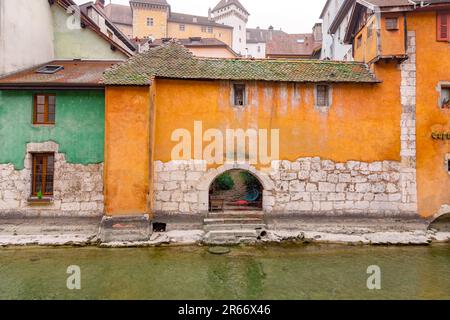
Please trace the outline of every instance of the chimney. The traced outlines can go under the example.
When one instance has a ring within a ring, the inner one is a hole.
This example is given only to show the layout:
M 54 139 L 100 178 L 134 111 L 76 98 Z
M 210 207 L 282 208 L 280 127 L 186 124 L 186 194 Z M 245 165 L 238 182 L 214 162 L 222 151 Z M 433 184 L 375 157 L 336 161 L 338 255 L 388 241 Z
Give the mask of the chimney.
M 269 40 L 273 40 L 273 32 L 274 28 L 275 27 L 271 26 L 269 28 Z
M 210 20 L 211 22 L 212 18 L 212 11 L 210 7 L 208 10 L 208 20 Z
M 105 0 L 96 0 L 95 5 L 95 6 L 101 10 L 103 10 L 105 6 Z

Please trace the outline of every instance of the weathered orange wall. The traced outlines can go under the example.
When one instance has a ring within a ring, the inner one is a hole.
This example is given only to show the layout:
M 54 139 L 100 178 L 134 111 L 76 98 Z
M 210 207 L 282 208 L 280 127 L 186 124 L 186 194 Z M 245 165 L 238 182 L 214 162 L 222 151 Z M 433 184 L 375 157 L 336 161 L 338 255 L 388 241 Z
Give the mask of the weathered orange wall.
M 355 60 L 369 63 L 379 56 L 401 56 L 406 54 L 405 45 L 405 39 L 404 16 L 399 13 L 394 14 L 390 13 L 382 14 L 380 21 L 378 22 L 375 14 L 368 19 L 366 26 L 362 28 L 355 38 L 354 45 L 355 49 L 354 58 Z M 388 31 L 386 28 L 386 18 L 391 17 L 398 17 L 398 30 L 392 31 Z M 357 48 L 357 38 L 361 35 L 362 37 L 362 45 Z M 372 36 L 368 38 L 368 28 L 372 27 Z M 380 30 L 377 30 L 377 23 L 380 23 Z
M 406 54 L 405 45 L 405 37 L 404 16 L 398 13 L 396 14 L 388 13 L 382 15 L 381 24 L 381 56 L 398 56 Z M 386 27 L 386 19 L 391 17 L 398 17 L 398 30 L 387 31 Z
M 365 27 L 361 29 L 355 38 L 354 49 L 355 47 L 354 54 L 354 61 L 368 62 L 372 60 L 377 57 L 378 53 L 377 46 L 378 42 L 377 41 L 377 23 L 376 16 L 374 15 L 369 18 L 367 23 Z M 362 40 L 360 48 L 357 45 L 357 40 L 359 36 L 362 36 Z M 372 29 L 372 36 L 368 38 L 368 29 L 370 26 Z
M 420 214 L 425 217 L 431 216 L 437 213 L 442 204 L 450 204 L 450 176 L 447 172 L 444 162 L 445 153 L 450 153 L 450 145 L 449 141 L 432 140 L 431 135 L 432 131 L 450 132 L 450 110 L 441 110 L 438 106 L 438 97 L 437 86 L 440 81 L 450 81 L 450 44 L 436 41 L 436 12 L 408 13 L 408 29 L 416 32 L 417 90 L 417 118 L 416 122 L 417 128 L 417 168 L 418 190 L 418 201 Z
M 150 91 L 148 87 L 106 87 L 105 140 L 105 173 L 104 177 L 106 214 L 111 216 L 116 215 L 136 215 L 149 213 L 148 195 L 150 191 L 149 187 L 150 175 L 150 126 L 151 108 Z
M 193 138 L 194 121 L 203 121 L 203 131 L 211 128 L 224 129 L 280 129 L 280 159 L 293 161 L 301 157 L 320 157 L 340 162 L 351 160 L 367 161 L 392 160 L 400 161 L 400 116 L 401 112 L 399 87 L 400 83 L 399 73 L 390 72 L 389 68 L 396 68 L 395 64 L 385 66 L 379 72 L 391 85 L 349 84 L 337 84 L 333 86 L 333 103 L 328 113 L 322 113 L 314 109 L 314 86 L 310 84 L 295 84 L 262 82 L 248 82 L 250 104 L 243 111 L 230 106 L 230 82 L 202 81 L 157 80 L 156 107 L 155 160 L 166 162 L 171 160 L 171 151 L 177 143 L 171 141 L 171 133 L 177 129 L 189 129 Z

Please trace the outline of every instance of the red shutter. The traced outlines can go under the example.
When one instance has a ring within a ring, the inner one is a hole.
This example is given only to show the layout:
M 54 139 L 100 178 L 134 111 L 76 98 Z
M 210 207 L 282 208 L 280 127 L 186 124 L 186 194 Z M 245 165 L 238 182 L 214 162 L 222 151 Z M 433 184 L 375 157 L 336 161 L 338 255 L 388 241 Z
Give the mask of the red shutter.
M 450 19 L 450 14 L 448 13 L 438 13 L 438 26 L 437 37 L 439 41 L 445 41 L 449 40 L 449 33 L 450 25 L 449 27 Z

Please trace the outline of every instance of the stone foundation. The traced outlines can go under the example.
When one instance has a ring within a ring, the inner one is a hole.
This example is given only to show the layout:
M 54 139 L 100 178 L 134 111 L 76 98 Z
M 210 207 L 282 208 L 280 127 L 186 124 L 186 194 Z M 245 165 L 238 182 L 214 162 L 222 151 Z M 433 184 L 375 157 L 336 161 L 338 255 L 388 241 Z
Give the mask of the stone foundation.
M 102 216 L 104 211 L 103 182 L 103 164 L 82 165 L 78 164 L 71 164 L 66 161 L 64 154 L 60 153 L 58 144 L 51 142 L 28 144 L 23 170 L 16 170 L 12 164 L 0 164 L 0 216 L 54 216 L 87 217 Z M 37 203 L 29 201 L 32 187 L 32 153 L 50 152 L 55 153 L 54 194 L 49 203 Z
M 273 161 L 271 170 L 259 171 L 249 165 L 228 164 L 216 169 L 207 170 L 206 162 L 190 161 L 175 161 L 167 163 L 155 162 L 155 181 L 154 210 L 159 213 L 172 214 L 170 213 L 202 214 L 208 212 L 209 188 L 214 179 L 224 172 L 234 169 L 248 170 L 258 178 L 264 187 L 263 206 L 265 212 L 274 214 L 325 215 L 334 216 L 339 215 L 400 216 L 417 214 L 415 174 L 409 168 L 405 168 L 400 162 L 388 161 L 368 163 L 353 161 L 338 163 L 318 158 L 301 158 L 294 162 L 286 161 Z

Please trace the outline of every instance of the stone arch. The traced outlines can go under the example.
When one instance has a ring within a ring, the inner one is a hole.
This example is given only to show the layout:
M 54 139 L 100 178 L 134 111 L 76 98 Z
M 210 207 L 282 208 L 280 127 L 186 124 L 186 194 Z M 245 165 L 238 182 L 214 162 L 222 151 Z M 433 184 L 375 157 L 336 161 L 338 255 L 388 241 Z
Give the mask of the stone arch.
M 206 214 L 209 210 L 209 194 L 210 188 L 213 182 L 222 174 L 228 171 L 233 170 L 241 170 L 250 172 L 261 184 L 265 193 L 273 191 L 275 189 L 275 185 L 267 173 L 259 171 L 254 167 L 247 164 L 234 163 L 232 164 L 226 164 L 216 169 L 210 169 L 200 180 L 197 185 L 197 189 L 199 193 L 199 211 Z M 267 212 L 265 203 L 263 203 L 263 210 Z
M 431 228 L 444 231 L 450 231 L 450 205 L 444 205 L 430 220 L 430 222 L 427 229 L 431 229 Z

